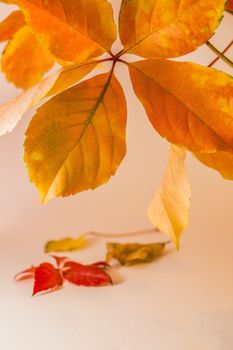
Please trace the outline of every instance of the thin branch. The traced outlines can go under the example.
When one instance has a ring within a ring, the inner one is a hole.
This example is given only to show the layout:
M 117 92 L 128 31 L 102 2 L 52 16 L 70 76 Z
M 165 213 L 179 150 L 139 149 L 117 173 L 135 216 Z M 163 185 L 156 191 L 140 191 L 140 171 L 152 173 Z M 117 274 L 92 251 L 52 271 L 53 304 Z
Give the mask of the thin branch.
M 233 39 L 222 52 L 222 54 L 225 54 L 233 44 Z M 218 55 L 208 66 L 208 67 L 212 67 L 220 58 Z
M 90 235 L 98 237 L 107 238 L 116 238 L 127 237 L 138 236 L 147 234 L 152 233 L 157 233 L 162 232 L 156 228 L 149 228 L 142 230 L 129 232 L 119 233 L 107 233 L 92 231 L 86 232 L 85 235 Z
M 207 40 L 206 44 L 216 55 L 226 63 L 232 68 L 233 68 L 233 62 L 221 52 L 213 45 L 208 41 Z

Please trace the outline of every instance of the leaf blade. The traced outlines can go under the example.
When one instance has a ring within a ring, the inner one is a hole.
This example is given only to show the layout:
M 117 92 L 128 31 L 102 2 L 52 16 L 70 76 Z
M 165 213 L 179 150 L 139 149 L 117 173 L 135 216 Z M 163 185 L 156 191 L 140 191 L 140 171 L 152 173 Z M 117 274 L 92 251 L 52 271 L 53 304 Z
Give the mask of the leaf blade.
M 154 128 L 161 136 L 166 138 L 170 142 L 185 147 L 194 152 L 200 152 L 233 151 L 233 111 L 232 104 L 233 84 L 233 78 L 224 73 L 214 70 L 216 69 L 201 66 L 193 63 L 162 60 L 145 60 L 129 64 L 130 75 L 134 90 L 137 96 L 143 105 L 151 123 Z
M 121 86 L 111 71 L 85 81 L 56 96 L 40 108 L 32 120 L 26 133 L 25 150 L 25 159 L 31 180 L 40 191 L 42 204 L 50 199 L 60 196 L 67 196 L 88 189 L 94 189 L 106 182 L 114 175 L 126 152 L 125 138 L 126 120 L 126 102 Z M 119 111 L 118 105 L 122 105 Z
M 83 248 L 87 244 L 86 239 L 84 235 L 82 235 L 76 238 L 66 238 L 59 240 L 53 241 L 48 241 L 45 246 L 45 251 L 46 253 L 53 252 L 60 252 L 75 251 Z
M 116 37 L 116 30 L 113 18 L 112 5 L 105 0 L 95 1 L 91 0 L 85 1 L 70 0 L 69 2 L 62 0 L 55 0 L 47 6 L 43 3 L 31 2 L 27 0 L 18 0 L 17 2 L 24 12 L 26 21 L 39 38 L 49 49 L 55 57 L 65 61 L 73 61 L 80 63 L 100 55 L 110 48 Z
M 14 11 L 8 16 L 0 23 L 0 42 L 8 41 L 8 40 L 12 39 L 13 35 L 23 26 L 25 25 L 25 22 L 24 17 L 21 11 Z
M 214 33 L 222 18 L 225 5 L 225 0 L 205 0 L 207 1 L 195 0 L 174 1 L 166 0 L 123 0 L 122 2 L 119 23 L 121 41 L 125 47 L 126 52 L 148 58 L 170 58 L 184 55 L 194 50 L 208 40 Z
M 168 163 L 163 177 L 161 186 L 148 208 L 148 216 L 152 224 L 160 230 L 168 235 L 179 249 L 180 237 L 182 233 L 188 225 L 191 193 L 191 189 L 184 163 L 186 155 L 185 151 L 176 146 L 172 145 L 169 152 Z

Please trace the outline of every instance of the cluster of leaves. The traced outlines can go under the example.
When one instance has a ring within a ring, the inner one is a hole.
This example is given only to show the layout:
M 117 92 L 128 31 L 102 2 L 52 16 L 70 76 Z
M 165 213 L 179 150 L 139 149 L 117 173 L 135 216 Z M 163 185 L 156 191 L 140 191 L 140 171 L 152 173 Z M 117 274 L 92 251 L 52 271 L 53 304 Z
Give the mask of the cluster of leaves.
M 24 280 L 30 278 L 34 279 L 33 295 L 44 292 L 57 290 L 63 286 L 65 280 L 78 286 L 94 287 L 105 286 L 113 283 L 112 279 L 108 272 L 109 269 L 114 267 L 109 265 L 109 262 L 114 259 L 118 261 L 123 266 L 129 266 L 137 264 L 152 262 L 162 254 L 166 245 L 166 242 L 162 243 L 155 243 L 147 244 L 129 243 L 125 244 L 115 243 L 108 243 L 107 246 L 106 261 L 102 261 L 87 265 L 82 264 L 71 260 L 66 257 L 61 257 L 52 255 L 56 262 L 56 266 L 47 262 L 42 263 L 36 267 L 33 266 L 17 274 L 14 278 L 18 281 Z M 48 242 L 45 248 L 46 252 L 76 251 L 86 245 L 86 241 L 84 236 L 81 236 L 76 239 L 69 238 L 58 241 L 52 241 Z
M 70 260 L 65 257 L 61 257 L 53 256 L 56 262 L 56 266 L 50 263 L 46 262 L 42 263 L 38 266 L 34 267 L 34 266 L 19 273 L 14 277 L 18 281 L 24 280 L 29 278 L 33 278 L 34 280 L 33 296 L 37 294 L 42 292 L 56 290 L 62 287 L 65 280 L 78 286 L 84 286 L 91 287 L 103 286 L 107 285 L 112 284 L 112 280 L 110 276 L 106 271 L 110 266 L 105 262 L 99 262 L 88 265 L 84 265 L 74 261 Z
M 119 18 L 119 35 L 124 49 L 114 55 L 110 50 L 118 35 L 111 5 L 107 0 L 16 0 L 2 2 L 18 4 L 20 9 L 9 16 L 0 26 L 0 39 L 9 41 L 2 58 L 2 68 L 9 80 L 24 88 L 33 86 L 56 61 L 64 67 L 24 93 L 14 100 L 0 107 L 0 134 L 11 131 L 27 110 L 45 97 L 52 97 L 38 109 L 26 131 L 25 150 L 25 160 L 31 180 L 39 190 L 42 204 L 55 197 L 72 195 L 84 190 L 93 189 L 107 182 L 116 172 L 126 153 L 126 132 L 127 110 L 124 92 L 114 73 L 116 64 L 125 64 L 128 68 L 134 91 L 144 108 L 153 128 L 172 144 L 169 155 L 168 165 L 160 188 L 149 209 L 149 217 L 154 225 L 170 236 L 178 247 L 181 234 L 187 225 L 191 193 L 190 186 L 184 164 L 187 149 L 202 163 L 217 170 L 227 179 L 233 179 L 233 110 L 232 105 L 233 83 L 232 77 L 214 69 L 187 62 L 179 62 L 168 60 L 192 52 L 209 39 L 221 21 L 225 7 L 225 0 L 185 0 L 181 2 L 164 0 L 122 0 Z M 113 62 L 110 71 L 78 83 L 101 62 Z M 124 59 L 124 54 L 132 54 L 144 58 L 136 62 L 129 62 Z M 232 9 L 232 3 L 228 2 L 228 9 Z

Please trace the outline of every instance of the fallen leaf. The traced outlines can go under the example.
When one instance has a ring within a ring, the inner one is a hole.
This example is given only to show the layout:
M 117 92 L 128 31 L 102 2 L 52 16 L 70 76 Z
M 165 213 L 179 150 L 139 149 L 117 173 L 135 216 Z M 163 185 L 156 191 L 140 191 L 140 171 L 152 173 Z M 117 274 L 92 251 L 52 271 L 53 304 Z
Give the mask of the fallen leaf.
M 232 107 L 233 81 L 232 77 L 224 73 L 211 68 L 205 67 L 192 63 L 163 60 L 146 60 L 128 64 L 134 90 L 137 96 L 143 105 L 152 124 L 162 137 L 164 137 L 169 141 L 178 145 L 183 146 L 195 152 L 207 152 L 226 151 L 233 152 L 233 111 Z
M 214 33 L 222 18 L 225 5 L 225 0 L 185 0 L 181 1 L 161 0 L 123 0 L 122 2 L 119 20 L 119 28 L 121 40 L 126 52 L 148 58 L 165 58 L 182 56 L 194 50 L 207 41 Z
M 35 269 L 35 273 L 34 277 L 35 279 L 33 292 L 33 296 L 41 292 L 57 289 L 63 285 L 63 278 L 60 271 L 53 266 L 52 264 L 48 263 L 42 263 Z
M 229 180 L 233 180 L 233 154 L 228 152 L 217 152 L 213 153 L 195 153 L 194 156 L 201 162 L 205 165 L 214 169 L 218 171 L 224 178 Z
M 25 161 L 28 168 L 31 181 L 35 184 L 40 193 L 42 204 L 55 197 L 71 195 L 89 189 L 94 189 L 106 182 L 114 175 L 126 152 L 125 136 L 126 122 L 126 104 L 124 94 L 120 84 L 112 73 L 112 72 L 96 76 L 77 85 L 54 97 L 37 110 L 36 114 L 33 118 L 26 133 L 25 150 Z
M 161 255 L 165 247 L 165 243 L 154 243 L 148 244 L 128 243 L 124 244 L 116 243 L 107 243 L 107 248 L 106 261 L 108 262 L 114 259 L 118 260 L 122 266 L 123 265 L 128 266 L 143 263 L 147 263 L 151 262 Z
M 23 116 L 29 109 L 37 104 L 44 98 L 58 93 L 64 90 L 74 83 L 79 81 L 86 75 L 96 66 L 96 62 L 84 64 L 80 66 L 77 65 L 69 67 L 65 67 L 57 72 L 52 74 L 37 84 L 10 101 L 0 106 L 0 136 L 12 131 L 16 126 Z
M 116 27 L 113 18 L 113 13 L 111 4 L 105 0 L 87 0 L 83 1 L 79 0 L 56 0 L 48 2 L 23 0 L 16 1 L 24 13 L 26 21 L 38 38 L 45 44 L 55 57 L 67 61 L 73 61 L 81 63 L 91 58 L 99 56 L 110 49 L 116 37 Z
M 24 17 L 21 11 L 14 11 L 8 16 L 0 23 L 0 42 L 8 41 L 8 40 L 12 39 L 14 35 L 19 29 L 25 25 L 25 22 Z
M 99 286 L 104 286 L 108 285 L 113 283 L 112 282 L 111 278 L 104 270 L 104 269 L 95 264 L 89 265 L 84 265 L 71 261 L 67 261 L 64 265 L 64 270 L 63 274 L 65 279 L 74 284 L 79 285 L 90 287 Z
M 5 75 L 9 82 L 13 82 L 15 86 L 20 88 L 27 89 L 41 81 L 43 76 L 54 64 L 54 59 L 45 47 L 41 45 L 28 26 L 25 26 L 20 29 L 16 33 L 13 38 L 6 47 L 3 54 L 2 59 L 2 69 Z M 30 53 L 30 59 L 28 56 Z
M 66 280 L 73 284 L 80 286 L 94 287 L 107 285 L 112 284 L 111 278 L 106 271 L 110 266 L 104 261 L 99 261 L 93 264 L 85 265 L 70 260 L 66 257 L 52 256 L 56 263 L 56 268 L 53 264 L 45 262 L 36 267 L 32 266 L 32 267 L 21 272 L 16 275 L 15 278 L 16 281 L 21 281 L 28 278 L 34 278 L 33 296 L 39 293 L 56 290 L 63 286 L 64 280 Z
M 78 250 L 86 246 L 86 239 L 84 235 L 83 235 L 76 238 L 66 238 L 59 240 L 53 240 L 46 243 L 45 247 L 45 251 L 46 253 L 51 252 L 58 252 L 73 251 Z
M 163 176 L 161 187 L 148 208 L 148 215 L 151 222 L 154 226 L 164 233 L 168 235 L 178 248 L 180 244 L 180 237 L 184 230 L 188 226 L 191 193 L 191 188 L 184 163 L 186 156 L 186 152 L 182 149 L 174 145 L 173 144 L 170 148 L 167 167 Z

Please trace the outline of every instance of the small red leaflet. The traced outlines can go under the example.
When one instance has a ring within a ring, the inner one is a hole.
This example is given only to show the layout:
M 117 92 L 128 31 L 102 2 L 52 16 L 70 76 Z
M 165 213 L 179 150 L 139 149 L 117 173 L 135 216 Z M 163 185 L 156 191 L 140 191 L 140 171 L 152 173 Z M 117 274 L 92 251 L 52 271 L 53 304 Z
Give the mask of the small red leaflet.
M 19 281 L 30 278 L 34 278 L 33 296 L 39 293 L 49 291 L 53 291 L 58 289 L 62 287 L 65 280 L 69 281 L 69 282 L 79 286 L 95 287 L 104 286 L 112 284 L 112 279 L 106 271 L 110 266 L 105 262 L 98 262 L 88 265 L 84 265 L 74 261 L 72 261 L 65 257 L 52 256 L 55 260 L 56 266 L 50 263 L 45 262 L 35 267 L 34 266 L 19 273 L 15 277 L 16 280 Z

